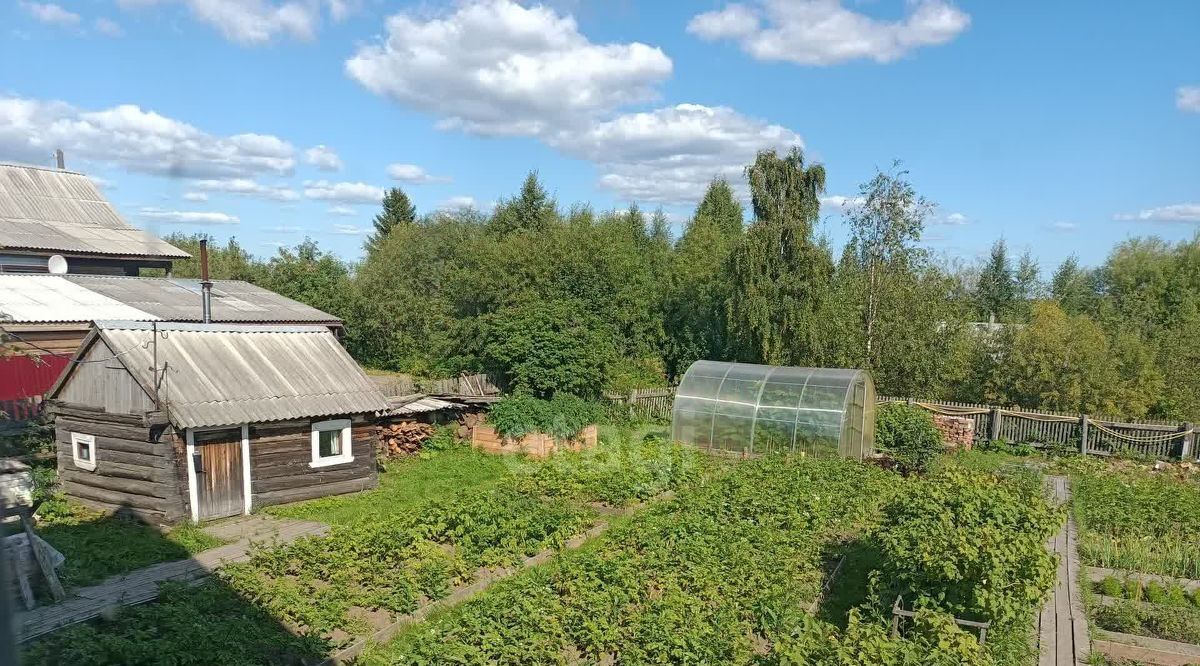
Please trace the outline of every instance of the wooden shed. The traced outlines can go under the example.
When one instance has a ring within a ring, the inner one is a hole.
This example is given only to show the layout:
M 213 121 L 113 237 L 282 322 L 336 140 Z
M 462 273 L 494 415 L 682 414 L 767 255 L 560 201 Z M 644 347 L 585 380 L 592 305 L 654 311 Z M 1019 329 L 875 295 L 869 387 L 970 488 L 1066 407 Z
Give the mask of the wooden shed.
M 388 409 L 388 403 L 325 326 L 253 326 L 247 325 L 126 322 L 97 322 L 49 394 L 49 410 L 55 417 L 60 478 L 67 495 L 93 507 L 132 514 L 150 522 L 168 524 L 188 519 L 199 521 L 246 513 L 263 506 L 361 490 L 377 486 L 376 451 L 378 432 L 376 414 Z

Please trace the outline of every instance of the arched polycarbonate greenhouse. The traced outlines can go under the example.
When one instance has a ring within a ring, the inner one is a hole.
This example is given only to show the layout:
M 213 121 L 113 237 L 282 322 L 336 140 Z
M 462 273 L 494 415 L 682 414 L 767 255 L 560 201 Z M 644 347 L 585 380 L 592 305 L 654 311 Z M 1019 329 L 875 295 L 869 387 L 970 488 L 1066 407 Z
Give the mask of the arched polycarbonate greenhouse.
M 701 360 L 692 364 L 679 384 L 673 406 L 672 428 L 673 440 L 701 447 L 737 453 L 760 454 L 779 452 L 801 452 L 816 456 L 839 456 L 861 460 L 874 452 L 875 392 L 869 373 L 861 370 L 787 367 Z

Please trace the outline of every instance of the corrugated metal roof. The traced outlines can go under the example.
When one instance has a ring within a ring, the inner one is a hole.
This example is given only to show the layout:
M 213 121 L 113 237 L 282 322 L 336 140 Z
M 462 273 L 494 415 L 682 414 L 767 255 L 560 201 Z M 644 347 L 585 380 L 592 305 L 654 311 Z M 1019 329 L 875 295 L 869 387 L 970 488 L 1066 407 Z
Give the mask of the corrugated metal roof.
M 159 320 L 157 316 L 57 276 L 12 274 L 0 276 L 0 321 L 25 322 L 76 322 L 94 319 Z
M 395 415 L 406 415 L 436 411 L 454 408 L 462 408 L 466 405 L 446 401 L 430 397 L 424 397 L 422 398 L 398 404 L 392 403 L 391 410 L 387 413 Z
M 158 363 L 169 367 L 160 395 L 166 402 L 171 422 L 178 427 L 208 427 L 304 418 L 380 412 L 389 408 L 388 403 L 325 326 L 249 326 L 159 323 Z M 153 334 L 150 324 L 134 322 L 97 322 L 96 330 L 143 386 L 153 386 Z
M 199 281 L 162 278 L 80 275 L 42 275 L 0 274 L 0 318 L 17 323 L 66 322 L 88 322 L 96 320 L 136 320 L 199 321 L 202 315 Z M 212 313 L 214 321 L 258 323 L 317 323 L 340 326 L 341 320 L 332 315 L 249 283 L 238 281 L 214 281 Z
M 202 318 L 200 281 L 193 279 L 79 275 L 65 275 L 65 279 L 170 321 L 198 321 Z M 215 280 L 213 289 L 212 318 L 217 321 L 270 323 L 275 322 L 314 322 L 338 324 L 342 320 L 330 314 L 247 282 Z
M 81 173 L 29 166 L 0 164 L 0 247 L 129 257 L 186 258 L 190 255 L 151 234 L 129 225 L 100 193 L 92 181 Z

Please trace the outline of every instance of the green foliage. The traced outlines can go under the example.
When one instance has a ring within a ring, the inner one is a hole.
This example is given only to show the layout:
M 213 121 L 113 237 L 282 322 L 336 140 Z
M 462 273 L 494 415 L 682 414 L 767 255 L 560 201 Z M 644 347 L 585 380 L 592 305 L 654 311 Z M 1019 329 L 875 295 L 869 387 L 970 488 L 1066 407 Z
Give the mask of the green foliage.
M 1042 499 L 1039 485 L 1012 484 L 993 475 L 963 470 L 950 470 L 926 479 L 915 480 L 905 486 L 905 492 L 885 507 L 883 525 L 876 535 L 884 564 L 881 575 L 882 599 L 894 599 L 898 593 L 917 607 L 929 607 L 949 612 L 958 617 L 1009 625 L 1028 619 L 1054 581 L 1056 562 L 1044 544 L 1061 526 L 1062 513 Z
M 1002 438 L 997 440 L 986 440 L 979 443 L 978 447 L 981 451 L 988 452 L 1001 453 L 1021 457 L 1027 457 L 1035 454 L 1036 450 L 1031 444 L 1024 442 L 1012 443 Z
M 894 652 L 876 641 L 892 642 L 883 627 L 850 629 L 845 637 L 836 627 L 819 622 L 806 632 L 804 605 L 820 587 L 821 543 L 869 524 L 899 478 L 873 468 L 843 461 L 770 458 L 742 464 L 708 483 L 688 486 L 675 501 L 651 509 L 625 524 L 614 526 L 598 543 L 509 580 L 367 657 L 366 662 L 559 664 L 567 654 L 581 662 L 614 661 L 618 663 L 801 663 L 850 664 L 857 653 Z M 976 657 L 963 635 L 944 629 L 915 632 L 936 638 L 938 654 Z M 845 642 L 818 651 L 807 643 Z M 893 648 L 895 653 L 918 654 L 915 646 Z M 820 661 L 791 661 L 811 654 L 821 654 Z
M 22 664 L 118 664 L 134 666 L 168 664 L 183 666 L 201 666 L 207 664 L 278 664 L 315 662 L 324 657 L 330 646 L 319 637 L 311 635 L 295 636 L 265 610 L 248 603 L 220 582 L 208 582 L 196 587 L 169 582 L 163 583 L 157 603 L 124 607 L 112 618 L 65 628 L 25 646 Z
M 520 488 L 537 495 L 552 498 L 565 498 L 587 502 L 600 502 L 614 506 L 622 506 L 638 501 L 645 501 L 667 491 L 674 491 L 699 479 L 706 467 L 707 460 L 696 450 L 654 436 L 640 442 L 632 442 L 625 438 L 606 442 L 601 446 L 580 452 L 560 452 L 544 462 L 527 464 L 515 472 L 515 481 Z
M 1190 578 L 1200 577 L 1200 489 L 1195 482 L 1178 480 L 1131 469 L 1127 470 L 1100 470 L 1072 475 L 1072 505 L 1079 531 L 1079 551 L 1081 559 L 1089 565 Z
M 166 242 L 190 254 L 191 258 L 172 261 L 172 275 L 178 278 L 189 278 L 198 279 L 200 275 L 200 241 L 206 238 L 210 240 L 208 249 L 210 277 L 214 279 L 243 280 L 257 284 L 266 278 L 266 269 L 262 262 L 255 258 L 232 237 L 222 246 L 215 244 L 209 235 L 200 233 L 188 234 L 181 232 L 175 232 L 163 238 Z
M 195 525 L 184 524 L 165 534 L 147 524 L 89 509 L 56 495 L 42 504 L 38 511 L 38 534 L 67 558 L 59 573 L 65 584 L 79 586 L 95 583 L 113 575 L 125 573 L 160 562 L 185 559 L 196 553 L 221 545 L 221 541 L 201 531 Z
M 727 322 L 735 358 L 775 365 L 820 365 L 812 362 L 827 342 L 819 334 L 817 314 L 825 297 L 833 267 L 828 248 L 813 242 L 813 230 L 819 211 L 819 195 L 825 191 L 825 171 L 821 165 L 807 165 L 800 148 L 794 148 L 782 158 L 773 150 L 759 152 L 754 164 L 746 168 L 755 220 L 731 255 L 728 272 L 732 290 L 728 299 Z
M 373 221 L 374 232 L 367 238 L 366 245 L 368 253 L 376 251 L 395 228 L 415 224 L 417 217 L 415 206 L 404 191 L 398 187 L 392 187 L 385 193 L 381 203 L 382 211 L 376 215 Z
M 539 180 L 537 171 L 532 171 L 527 174 L 518 196 L 500 202 L 488 226 L 489 230 L 498 234 L 505 234 L 522 231 L 536 232 L 545 230 L 555 223 L 557 217 L 556 204 Z
M 1110 606 L 1100 606 L 1093 609 L 1092 618 L 1096 625 L 1108 630 L 1188 643 L 1200 643 L 1200 610 L 1193 608 L 1168 605 L 1159 605 L 1147 606 L 1131 600 L 1121 600 Z
M 864 664 L 888 666 L 990 666 L 996 662 L 981 648 L 974 636 L 961 630 L 949 615 L 927 610 L 919 611 L 904 639 L 898 640 L 891 637 L 889 628 L 883 623 L 864 620 L 858 610 L 852 610 L 845 631 L 839 631 L 823 623 L 802 618 L 786 637 L 780 638 L 776 648 L 777 660 L 772 662 L 785 666 L 858 666 Z
M 335 629 L 361 632 L 365 630 L 350 612 L 353 608 L 382 609 L 396 615 L 414 611 L 422 598 L 443 598 L 453 586 L 471 580 L 477 567 L 509 565 L 544 548 L 558 546 L 589 523 L 591 514 L 561 502 L 545 501 L 503 486 L 425 504 L 419 512 L 395 515 L 385 519 L 337 527 L 326 537 L 307 537 L 279 547 L 259 550 L 246 562 L 229 565 L 220 570 L 221 579 L 247 599 L 269 611 L 274 616 L 314 632 L 329 632 Z
M 560 393 L 550 400 L 544 400 L 527 395 L 518 394 L 504 399 L 491 406 L 486 419 L 502 436 L 518 439 L 532 432 L 542 432 L 560 439 L 572 438 L 588 425 L 597 423 L 601 416 L 598 404 Z
M 992 246 L 989 257 L 980 274 L 975 291 L 976 313 L 983 321 L 993 316 L 997 320 L 1005 320 L 1013 311 L 1017 297 L 1016 283 L 1012 265 L 1009 257 L 1005 240 L 1003 238 L 996 241 Z
M 876 411 L 876 449 L 890 453 L 904 472 L 924 472 L 944 449 L 941 434 L 935 426 L 931 415 L 921 408 L 898 403 L 890 403 L 879 406 Z
M 504 309 L 484 319 L 481 358 L 486 368 L 499 374 L 510 389 L 547 398 L 563 393 L 586 397 L 596 397 L 606 381 L 606 373 L 615 353 L 605 324 L 575 301 L 557 300 L 527 303 Z

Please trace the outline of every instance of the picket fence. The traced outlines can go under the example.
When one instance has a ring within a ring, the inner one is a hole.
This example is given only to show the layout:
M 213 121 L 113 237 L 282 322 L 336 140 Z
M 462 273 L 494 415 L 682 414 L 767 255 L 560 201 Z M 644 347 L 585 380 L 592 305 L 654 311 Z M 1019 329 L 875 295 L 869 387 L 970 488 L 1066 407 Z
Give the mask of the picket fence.
M 877 403 L 905 402 L 939 414 L 969 418 L 974 421 L 974 439 L 976 443 L 1001 439 L 1014 443 L 1026 443 L 1039 448 L 1051 448 L 1101 456 L 1126 455 L 1187 459 L 1195 457 L 1196 426 L 1192 423 L 1149 419 L 1127 419 L 971 403 L 877 396 Z M 656 420 L 670 420 L 674 394 L 674 388 L 633 389 L 629 394 L 607 394 L 607 398 L 614 407 L 621 406 L 633 417 Z

